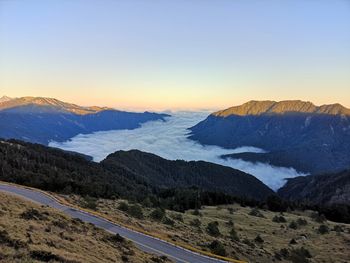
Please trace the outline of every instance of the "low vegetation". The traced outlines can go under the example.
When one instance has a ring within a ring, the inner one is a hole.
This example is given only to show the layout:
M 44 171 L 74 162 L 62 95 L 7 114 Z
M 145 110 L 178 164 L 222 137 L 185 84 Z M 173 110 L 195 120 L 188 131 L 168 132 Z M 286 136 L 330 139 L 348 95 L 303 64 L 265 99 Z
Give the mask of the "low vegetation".
M 70 218 L 52 209 L 35 205 L 13 196 L 2 193 L 0 193 L 0 262 L 8 263 L 19 262 L 29 263 L 40 262 L 88 263 L 103 262 L 109 263 L 124 262 L 147 263 L 158 262 L 163 263 L 169 261 L 164 258 L 156 257 L 145 253 L 136 248 L 133 244 L 122 237 L 118 235 L 113 235 L 96 228 L 92 225 L 86 224 L 79 220 Z
M 142 207 L 143 218 L 139 219 L 131 215 L 124 209 L 119 209 L 128 206 L 136 205 L 125 200 L 117 200 L 99 199 L 97 209 L 101 213 L 116 221 L 152 234 L 180 245 L 189 245 L 198 249 L 219 255 L 224 255 L 231 258 L 245 260 L 253 262 L 346 262 L 350 257 L 350 225 L 336 223 L 326 220 L 321 223 L 314 220 L 316 214 L 310 210 L 299 210 L 282 212 L 273 212 L 263 208 L 255 209 L 248 206 L 242 206 L 238 204 L 217 206 L 203 206 L 199 209 L 188 210 L 183 213 L 170 210 L 148 207 Z M 83 197 L 73 196 L 60 196 L 79 206 L 83 201 Z M 323 225 L 327 226 L 328 232 L 324 231 Z M 295 224 L 296 228 L 290 228 L 290 224 Z M 171 223 L 167 222 L 167 218 L 172 219 Z

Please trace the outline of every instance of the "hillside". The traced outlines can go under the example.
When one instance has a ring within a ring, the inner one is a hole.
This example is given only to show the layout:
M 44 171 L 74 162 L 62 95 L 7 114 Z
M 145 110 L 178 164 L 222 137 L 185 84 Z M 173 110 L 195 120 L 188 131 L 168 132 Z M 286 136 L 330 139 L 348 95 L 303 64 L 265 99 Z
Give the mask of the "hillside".
M 86 195 L 95 197 L 114 198 L 119 197 L 142 202 L 147 197 L 152 199 L 158 205 L 160 201 L 161 194 L 165 195 L 164 188 L 171 188 L 178 187 L 175 192 L 168 192 L 164 198 L 170 197 L 174 199 L 176 195 L 183 195 L 186 191 L 186 198 L 190 200 L 192 205 L 196 205 L 191 198 L 200 201 L 197 196 L 199 191 L 195 189 L 184 190 L 194 185 L 201 190 L 212 192 L 203 194 L 203 199 L 209 194 L 211 200 L 218 198 L 218 202 L 227 202 L 232 201 L 232 195 L 259 199 L 263 199 L 273 193 L 270 189 L 252 176 L 230 168 L 203 162 L 189 163 L 168 161 L 156 156 L 138 152 L 124 152 L 121 159 L 115 158 L 121 154 L 113 154 L 101 163 L 90 162 L 84 157 L 71 153 L 37 144 L 32 144 L 14 140 L 0 142 L 0 180 L 26 185 L 58 193 Z M 158 167 L 159 171 L 166 168 L 173 173 L 166 176 L 162 173 L 152 174 Z M 149 162 L 153 162 L 158 159 L 157 166 L 152 166 Z M 178 174 L 173 172 L 178 169 L 183 169 Z M 142 169 L 150 166 L 149 170 Z M 223 193 L 232 194 L 227 196 Z M 205 203 L 209 201 L 201 200 Z
M 98 229 L 77 219 L 72 219 L 57 211 L 46 207 L 42 207 L 11 195 L 0 192 L 0 198 L 2 202 L 0 204 L 0 262 L 8 263 L 13 262 L 56 262 L 77 263 L 114 262 L 133 262 L 137 263 L 152 262 L 169 262 L 159 258 L 142 252 L 131 243 L 123 239 L 117 239 L 113 235 Z
M 142 113 L 126 112 L 103 107 L 84 107 L 60 101 L 56 99 L 36 97 L 22 97 L 24 98 L 6 99 L 0 100 L 0 138 L 8 139 L 13 138 L 36 143 L 47 144 L 51 141 L 65 141 L 79 134 L 85 134 L 100 131 L 124 129 L 134 129 L 139 127 L 142 123 L 155 120 L 162 120 L 169 115 L 146 112 Z
M 346 170 L 341 172 L 337 173 L 324 174 L 293 178 L 289 179 L 288 180 L 285 186 L 281 188 L 278 192 L 279 195 L 284 198 L 293 201 L 304 201 L 308 202 L 312 204 L 332 205 L 337 204 L 350 204 L 350 170 Z
M 234 148 L 244 146 L 254 146 L 268 151 L 268 155 L 256 154 L 246 154 L 238 156 L 233 155 L 230 157 L 239 157 L 248 161 L 260 161 L 295 168 L 302 171 L 312 173 L 321 173 L 345 169 L 350 167 L 350 116 L 350 110 L 338 104 L 317 106 L 309 102 L 295 101 L 284 101 L 280 102 L 266 101 L 252 101 L 245 104 L 214 113 L 209 116 L 203 121 L 190 128 L 191 132 L 190 138 L 203 144 L 216 145 L 227 148 Z
M 253 176 L 232 168 L 202 161 L 191 161 L 189 162 L 181 160 L 172 161 L 164 159 L 156 155 L 135 150 L 130 151 L 119 151 L 110 155 L 100 163 L 110 171 L 116 171 L 121 168 L 129 171 L 146 182 L 151 185 L 156 185 L 160 188 L 177 188 L 195 186 L 205 190 L 220 192 L 236 196 L 242 196 L 259 200 L 263 200 L 274 192 Z
M 140 213 L 134 214 L 135 203 L 129 203 L 124 200 L 109 200 L 99 199 L 95 201 L 96 205 L 95 209 L 116 221 L 126 224 L 161 237 L 165 239 L 170 239 L 178 244 L 190 246 L 219 255 L 225 255 L 230 258 L 245 260 L 252 263 L 290 262 L 297 263 L 344 262 L 349 262 L 350 254 L 350 225 L 336 223 L 325 220 L 314 211 L 306 210 L 307 211 L 297 210 L 280 213 L 237 204 L 216 206 L 203 206 L 197 210 L 189 210 L 183 213 L 167 210 L 162 210 L 137 204 Z M 64 196 L 67 200 L 78 205 L 84 206 L 86 201 L 83 197 L 76 196 Z

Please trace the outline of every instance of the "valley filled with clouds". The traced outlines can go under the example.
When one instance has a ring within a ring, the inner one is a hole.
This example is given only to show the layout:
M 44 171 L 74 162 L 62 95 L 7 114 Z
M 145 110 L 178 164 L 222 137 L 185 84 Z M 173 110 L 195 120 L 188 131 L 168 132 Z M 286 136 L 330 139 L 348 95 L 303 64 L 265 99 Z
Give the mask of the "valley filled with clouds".
M 253 163 L 236 159 L 227 159 L 225 160 L 219 157 L 224 154 L 247 152 L 264 152 L 264 150 L 248 146 L 232 149 L 226 149 L 215 146 L 204 146 L 187 138 L 189 132 L 188 128 L 196 124 L 207 116 L 210 112 L 175 112 L 165 121 L 153 121 L 145 123 L 139 128 L 132 130 L 103 131 L 90 134 L 81 134 L 65 142 L 50 142 L 50 146 L 60 148 L 66 150 L 79 152 L 93 157 L 94 161 L 98 162 L 104 159 L 109 154 L 119 150 L 128 150 L 135 149 L 156 154 L 164 158 L 172 160 L 181 159 L 189 161 L 194 160 L 202 160 L 232 167 L 243 171 L 252 174 L 275 191 L 285 183 L 285 179 L 303 175 L 292 168 L 280 167 L 275 167 L 268 164 L 260 163 Z

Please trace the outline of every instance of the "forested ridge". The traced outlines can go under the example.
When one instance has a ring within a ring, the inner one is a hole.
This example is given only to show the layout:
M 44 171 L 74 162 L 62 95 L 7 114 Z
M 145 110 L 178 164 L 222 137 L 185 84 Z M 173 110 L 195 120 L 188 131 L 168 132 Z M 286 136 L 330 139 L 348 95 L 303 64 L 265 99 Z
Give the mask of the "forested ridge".
M 232 189 L 230 194 L 216 187 L 209 188 L 212 183 L 206 186 L 207 177 L 196 177 L 197 182 L 182 179 L 178 179 L 179 185 L 172 185 L 166 182 L 176 174 L 160 177 L 151 176 L 151 171 L 144 169 L 133 170 L 138 165 L 145 166 L 140 163 L 147 161 L 140 159 L 135 162 L 133 151 L 129 153 L 130 162 L 128 168 L 125 162 L 114 165 L 110 165 L 119 161 L 114 158 L 108 158 L 101 164 L 87 160 L 83 156 L 38 144 L 33 144 L 16 140 L 1 140 L 0 147 L 0 180 L 38 188 L 49 191 L 66 194 L 74 193 L 79 195 L 106 198 L 123 198 L 133 201 L 141 202 L 147 199 L 154 205 L 161 205 L 179 210 L 184 210 L 206 204 L 213 204 L 232 203 L 238 197 L 248 201 L 254 196 L 266 198 L 272 192 L 264 185 L 258 181 L 261 185 L 245 188 L 246 194 L 241 191 L 234 196 Z M 252 176 L 243 173 L 239 178 L 239 184 L 249 183 Z M 265 195 L 254 195 L 259 187 L 265 191 Z M 203 163 L 196 164 L 206 169 L 213 164 Z M 215 173 L 221 181 L 221 171 L 217 170 Z M 224 177 L 234 176 L 234 174 L 223 174 Z M 123 157 L 127 158 L 127 153 L 124 153 Z M 189 172 L 187 177 L 193 176 Z M 193 168 L 189 165 L 187 170 Z M 233 190 L 237 186 L 232 185 Z M 186 162 L 181 164 L 186 166 Z M 206 187 L 201 187 L 202 183 Z
M 0 140 L 0 180 L 33 187 L 48 191 L 65 194 L 76 194 L 85 197 L 91 197 L 111 199 L 120 198 L 148 206 L 166 208 L 182 212 L 186 210 L 199 208 L 203 205 L 215 205 L 237 203 L 244 205 L 264 208 L 274 211 L 285 211 L 289 209 L 310 209 L 318 211 L 326 216 L 330 220 L 342 222 L 350 222 L 350 209 L 349 205 L 324 206 L 320 204 L 310 204 L 300 200 L 294 202 L 282 200 L 277 196 L 269 192 L 261 182 L 262 188 L 258 183 L 252 187 L 248 185 L 251 181 L 249 176 L 243 173 L 235 179 L 226 179 L 230 176 L 235 176 L 236 169 L 226 174 L 229 168 L 204 162 L 169 161 L 152 154 L 144 153 L 139 151 L 117 152 L 111 155 L 101 163 L 97 163 L 87 160 L 84 156 L 54 148 L 47 147 L 39 144 L 33 144 L 16 140 Z M 211 189 L 211 185 L 217 183 L 219 187 L 221 182 L 216 182 L 211 176 L 216 176 L 225 184 L 233 183 L 236 179 L 238 184 L 247 184 L 245 190 L 247 194 L 237 192 L 227 193 L 218 187 Z M 251 192 L 266 191 L 265 199 L 253 198 Z M 202 176 L 194 176 L 195 171 Z M 173 173 L 179 168 L 179 173 Z

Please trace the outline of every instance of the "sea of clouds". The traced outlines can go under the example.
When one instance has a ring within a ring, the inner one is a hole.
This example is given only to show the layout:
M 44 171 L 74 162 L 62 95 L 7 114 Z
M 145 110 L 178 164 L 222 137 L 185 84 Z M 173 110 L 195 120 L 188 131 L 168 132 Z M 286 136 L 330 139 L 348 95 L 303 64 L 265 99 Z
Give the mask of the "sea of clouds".
M 219 157 L 225 154 L 247 152 L 265 152 L 261 149 L 247 146 L 234 149 L 226 149 L 215 146 L 204 146 L 187 138 L 189 133 L 187 128 L 191 127 L 207 117 L 208 112 L 176 112 L 164 121 L 153 121 L 145 123 L 139 128 L 132 130 L 127 130 L 105 131 L 76 136 L 70 140 L 65 142 L 50 142 L 50 146 L 60 148 L 66 150 L 79 152 L 93 157 L 95 162 L 101 161 L 108 155 L 118 150 L 128 150 L 135 149 L 156 154 L 164 158 L 172 160 L 181 159 L 189 161 L 192 160 L 203 160 L 232 167 L 243 171 L 253 175 L 274 190 L 276 190 L 285 184 L 285 178 L 290 178 L 305 175 L 292 168 L 277 167 L 262 163 L 253 163 L 237 159 L 227 159 L 225 160 Z

